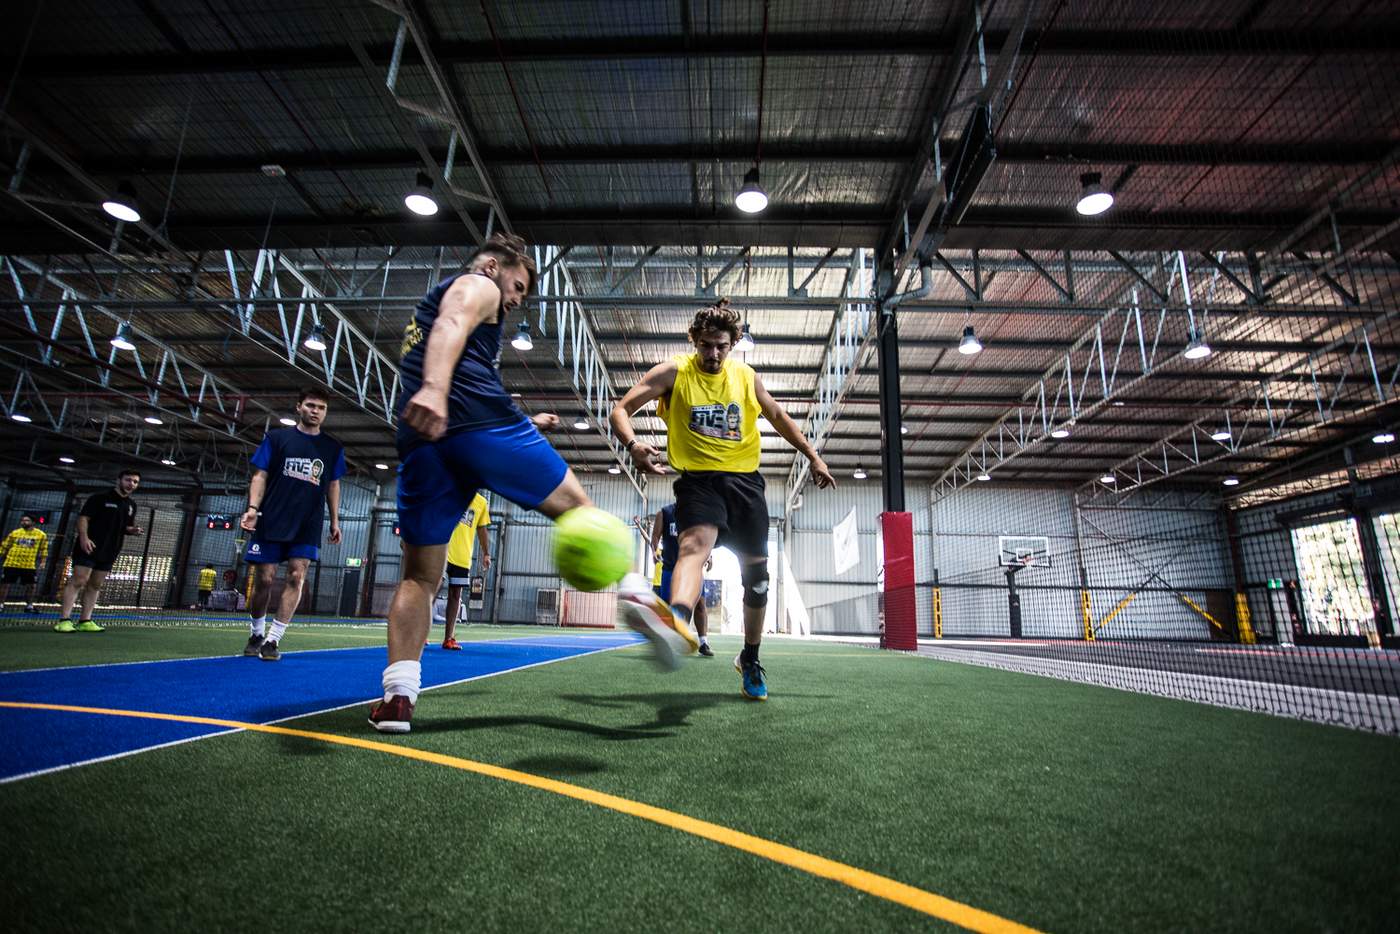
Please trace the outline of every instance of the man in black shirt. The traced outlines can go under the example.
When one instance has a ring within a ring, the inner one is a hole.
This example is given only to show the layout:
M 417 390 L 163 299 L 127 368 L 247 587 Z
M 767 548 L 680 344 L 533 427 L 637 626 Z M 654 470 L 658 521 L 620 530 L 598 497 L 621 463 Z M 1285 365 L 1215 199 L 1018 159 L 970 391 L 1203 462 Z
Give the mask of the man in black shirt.
M 135 504 L 130 498 L 140 482 L 140 473 L 129 467 L 120 473 L 115 489 L 90 496 L 82 508 L 77 525 L 76 543 L 71 555 L 72 573 L 62 593 L 61 618 L 53 629 L 58 632 L 101 632 L 104 628 L 93 622 L 91 618 L 98 594 L 122 547 L 125 535 L 142 533 L 142 529 L 135 525 Z M 80 591 L 82 595 L 81 616 L 76 626 L 71 617 L 72 609 Z

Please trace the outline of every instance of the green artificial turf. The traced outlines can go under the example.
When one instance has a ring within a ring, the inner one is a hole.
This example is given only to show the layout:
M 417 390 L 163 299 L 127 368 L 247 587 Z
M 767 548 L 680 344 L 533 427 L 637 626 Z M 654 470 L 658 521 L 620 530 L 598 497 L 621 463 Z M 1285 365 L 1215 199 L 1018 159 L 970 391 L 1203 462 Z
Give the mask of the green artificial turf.
M 1400 769 L 1400 744 L 1392 738 L 1005 672 L 836 645 L 770 639 L 763 652 L 773 698 L 763 705 L 743 701 L 730 662 L 737 640 L 718 639 L 718 658 L 693 660 L 672 676 L 654 673 L 636 647 L 426 692 L 409 735 L 386 740 L 544 775 L 677 811 L 852 864 L 1048 931 L 1389 931 L 1400 910 L 1394 867 L 1400 864 L 1400 808 L 1390 790 Z M 103 929 L 350 930 L 389 926 L 402 930 L 839 931 L 925 930 L 938 925 L 906 908 L 682 833 L 559 796 L 448 768 L 294 738 L 240 732 L 0 786 L 0 828 L 23 848 L 6 881 L 13 930 Z M 358 708 L 296 720 L 288 726 L 374 738 Z M 8 660 L 14 632 L 0 632 L 0 656 Z

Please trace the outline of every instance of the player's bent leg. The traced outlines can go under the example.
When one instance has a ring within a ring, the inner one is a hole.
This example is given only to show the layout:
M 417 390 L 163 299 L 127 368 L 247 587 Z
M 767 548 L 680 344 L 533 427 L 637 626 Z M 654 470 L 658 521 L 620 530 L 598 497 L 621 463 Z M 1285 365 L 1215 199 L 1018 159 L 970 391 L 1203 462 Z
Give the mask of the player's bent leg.
M 411 719 L 421 685 L 421 651 L 431 623 L 431 609 L 446 563 L 447 543 L 437 545 L 404 545 L 402 561 L 402 578 L 391 603 L 388 621 L 388 664 L 382 676 L 384 699 L 372 705 L 369 721 L 380 732 L 407 733 L 411 728 Z
M 72 572 L 63 589 L 61 599 L 60 620 L 54 625 L 54 630 L 58 632 L 74 632 L 75 628 L 72 621 L 72 610 L 92 570 L 91 566 L 79 565 L 75 563 L 72 568 Z
M 91 619 L 99 593 L 110 570 L 93 568 L 88 575 L 82 589 L 81 598 L 81 609 L 79 621 L 75 624 L 75 631 L 80 632 L 96 633 L 104 631 L 104 627 L 97 624 Z
M 464 587 L 463 585 L 449 583 L 445 611 L 445 632 L 442 647 L 448 650 L 460 650 L 460 646 L 455 639 L 455 629 Z
M 758 654 L 765 620 L 769 585 L 768 560 L 766 555 L 746 555 L 741 557 L 741 579 L 743 586 L 743 611 L 745 635 L 744 649 L 735 660 L 735 667 L 741 674 L 741 688 L 745 698 L 761 701 L 767 699 L 766 673 L 759 662 Z
M 558 484 L 535 508 L 548 518 L 556 519 L 565 512 L 581 506 L 593 506 L 592 501 L 570 468 Z
M 701 598 L 697 601 L 692 618 L 699 641 L 698 653 L 703 657 L 713 657 L 714 653 L 708 641 L 708 614 L 702 588 Z

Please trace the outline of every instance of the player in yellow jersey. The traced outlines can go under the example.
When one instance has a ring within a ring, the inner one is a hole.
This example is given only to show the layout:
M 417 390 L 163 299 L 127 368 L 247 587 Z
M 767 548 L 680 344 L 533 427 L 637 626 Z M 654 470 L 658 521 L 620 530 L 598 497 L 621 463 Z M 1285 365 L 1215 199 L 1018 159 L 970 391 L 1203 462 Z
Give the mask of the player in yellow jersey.
M 19 584 L 25 588 L 26 612 L 35 613 L 34 598 L 38 573 L 45 564 L 48 552 L 48 539 L 46 533 L 35 525 L 32 515 L 25 514 L 21 517 L 20 526 L 10 532 L 0 544 L 0 561 L 3 565 L 3 571 L 0 577 L 0 611 L 8 595 L 11 584 Z
M 696 313 L 687 335 L 695 350 L 656 365 L 615 405 L 609 420 L 640 470 L 657 475 L 668 472 L 659 462 L 661 452 L 634 436 L 630 417 L 649 401 L 658 400 L 658 413 L 667 425 L 667 459 L 680 474 L 673 485 L 680 552 L 671 579 L 671 610 L 679 624 L 688 626 L 701 592 L 703 564 L 716 544 L 729 547 L 739 556 L 743 586 L 745 645 L 736 663 L 745 697 L 755 700 L 767 699 L 766 678 L 759 657 L 769 580 L 767 566 L 768 520 L 764 479 L 758 471 L 761 451 L 756 419 L 761 412 L 781 436 L 810 461 L 811 474 L 818 487 L 833 487 L 835 479 L 796 423 L 773 399 L 751 366 L 728 357 L 740 334 L 739 315 L 723 300 Z
M 198 576 L 198 608 L 207 609 L 210 598 L 217 582 L 217 573 L 211 563 L 206 562 Z
M 487 540 L 486 528 L 492 522 L 487 501 L 478 491 L 454 531 L 448 545 L 446 572 L 448 580 L 448 594 L 445 611 L 445 634 L 442 648 L 448 650 L 461 650 L 455 637 L 455 630 L 463 589 L 470 584 L 475 547 L 479 542 L 484 569 L 489 569 L 492 561 Z

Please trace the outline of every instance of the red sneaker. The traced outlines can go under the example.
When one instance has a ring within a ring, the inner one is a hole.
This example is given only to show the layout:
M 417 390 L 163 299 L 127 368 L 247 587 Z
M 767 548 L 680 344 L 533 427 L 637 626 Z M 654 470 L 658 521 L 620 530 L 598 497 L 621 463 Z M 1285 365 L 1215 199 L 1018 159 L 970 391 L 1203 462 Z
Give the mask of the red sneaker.
M 447 650 L 460 651 L 462 648 L 455 638 L 448 638 L 442 644 L 442 649 Z
M 387 701 L 383 700 L 375 702 L 370 709 L 369 723 L 379 732 L 400 733 L 409 733 L 414 706 L 405 695 L 393 695 Z

